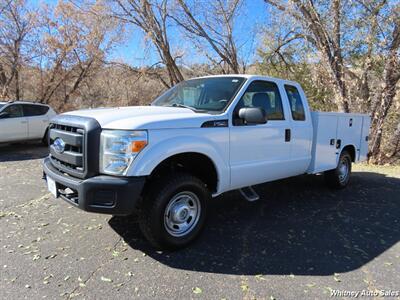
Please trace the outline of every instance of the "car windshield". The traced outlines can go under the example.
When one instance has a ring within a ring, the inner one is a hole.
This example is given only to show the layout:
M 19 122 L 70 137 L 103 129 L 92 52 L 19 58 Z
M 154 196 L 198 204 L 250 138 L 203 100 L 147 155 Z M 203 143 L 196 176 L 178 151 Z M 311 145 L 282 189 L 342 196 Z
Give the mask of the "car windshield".
M 5 106 L 5 104 L 0 103 L 0 111 L 2 108 L 3 107 Z
M 168 90 L 154 101 L 152 105 L 156 106 L 185 107 L 191 109 L 196 112 L 205 112 L 218 113 L 223 111 L 228 105 L 242 85 L 245 80 L 243 77 L 211 77 L 207 78 L 203 78 L 187 80 L 180 83 Z

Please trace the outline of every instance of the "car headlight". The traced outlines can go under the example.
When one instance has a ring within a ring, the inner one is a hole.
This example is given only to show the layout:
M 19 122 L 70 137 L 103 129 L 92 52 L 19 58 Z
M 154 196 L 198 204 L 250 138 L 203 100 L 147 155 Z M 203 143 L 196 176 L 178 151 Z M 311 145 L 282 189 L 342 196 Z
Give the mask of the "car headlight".
M 101 134 L 100 145 L 100 172 L 102 173 L 114 175 L 123 175 L 134 159 L 147 144 L 148 142 L 147 132 L 145 131 L 108 130 L 103 130 Z

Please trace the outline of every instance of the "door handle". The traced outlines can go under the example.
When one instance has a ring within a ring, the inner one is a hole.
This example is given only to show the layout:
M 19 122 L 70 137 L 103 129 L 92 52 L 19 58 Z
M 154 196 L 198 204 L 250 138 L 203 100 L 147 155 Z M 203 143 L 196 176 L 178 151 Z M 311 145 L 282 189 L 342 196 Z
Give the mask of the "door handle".
M 291 130 L 289 129 L 285 129 L 285 142 L 289 142 L 291 139 Z
M 336 143 L 336 149 L 340 149 L 341 147 L 341 139 L 338 139 Z
M 28 122 L 26 121 L 21 121 L 21 124 L 26 124 Z

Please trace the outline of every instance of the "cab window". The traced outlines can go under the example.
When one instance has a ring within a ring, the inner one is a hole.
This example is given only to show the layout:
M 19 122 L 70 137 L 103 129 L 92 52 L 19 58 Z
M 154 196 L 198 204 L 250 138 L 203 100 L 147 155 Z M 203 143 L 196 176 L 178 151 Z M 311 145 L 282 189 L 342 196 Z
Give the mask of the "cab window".
M 23 117 L 23 114 L 21 106 L 16 104 L 12 104 L 14 105 L 7 106 L 2 112 L 8 113 L 7 114 L 7 118 L 14 118 Z
M 298 121 L 304 121 L 305 119 L 305 113 L 303 103 L 300 95 L 296 87 L 289 85 L 285 85 L 285 90 L 289 101 L 292 117 L 293 120 Z
M 266 113 L 268 121 L 280 120 L 284 120 L 284 116 L 281 98 L 278 87 L 275 83 L 271 82 L 263 81 L 253 81 L 249 86 L 237 105 L 234 112 L 234 125 L 244 125 L 243 120 L 239 119 L 238 113 L 241 108 L 259 107 L 264 109 Z

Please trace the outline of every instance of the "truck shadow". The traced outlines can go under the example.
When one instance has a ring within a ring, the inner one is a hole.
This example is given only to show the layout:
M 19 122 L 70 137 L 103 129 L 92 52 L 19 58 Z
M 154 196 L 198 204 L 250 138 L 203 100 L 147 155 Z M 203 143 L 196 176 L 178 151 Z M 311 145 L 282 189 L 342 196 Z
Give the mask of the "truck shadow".
M 14 144 L 10 145 L 0 144 L 0 162 L 11 161 L 22 161 L 27 160 L 45 158 L 48 154 L 48 147 L 38 142 L 26 142 L 28 143 Z
M 157 252 L 151 248 L 141 235 L 138 227 L 134 220 L 128 218 L 114 217 L 109 221 L 110 226 L 133 248 L 141 250 L 154 259 L 173 268 L 195 271 L 242 275 L 271 274 L 326 275 L 357 269 L 378 256 L 400 240 L 400 228 L 399 224 L 400 208 L 399 202 L 400 186 L 400 179 L 375 173 L 355 172 L 352 176 L 352 182 L 347 189 L 336 191 L 329 190 L 324 186 L 322 176 L 303 176 L 257 186 L 261 199 L 254 203 L 245 202 L 237 192 L 232 192 L 219 197 L 210 205 L 208 222 L 202 235 L 197 241 L 186 249 L 175 252 Z

